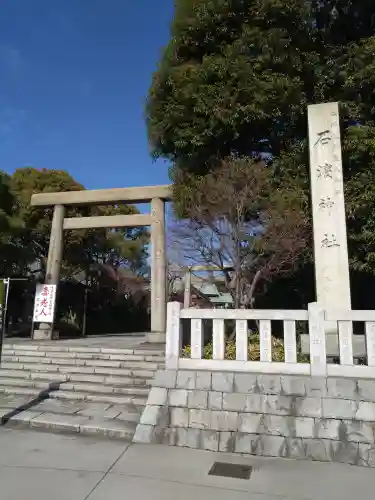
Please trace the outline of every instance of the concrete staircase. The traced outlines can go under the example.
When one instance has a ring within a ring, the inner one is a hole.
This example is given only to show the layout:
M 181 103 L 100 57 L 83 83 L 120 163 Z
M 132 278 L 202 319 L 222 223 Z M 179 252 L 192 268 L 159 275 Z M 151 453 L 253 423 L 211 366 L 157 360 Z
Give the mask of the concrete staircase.
M 147 401 L 150 385 L 156 371 L 164 368 L 164 349 L 145 344 L 130 348 L 96 347 L 81 345 L 62 345 L 58 343 L 36 343 L 4 344 L 0 369 L 0 416 L 4 425 L 22 425 L 51 430 L 95 433 L 107 436 L 131 439 Z

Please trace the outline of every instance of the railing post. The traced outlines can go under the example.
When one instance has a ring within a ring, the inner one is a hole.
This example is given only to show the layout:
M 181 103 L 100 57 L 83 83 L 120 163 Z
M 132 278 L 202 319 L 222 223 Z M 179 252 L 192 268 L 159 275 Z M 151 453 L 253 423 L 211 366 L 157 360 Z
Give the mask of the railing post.
M 167 317 L 166 340 L 166 360 L 165 364 L 167 369 L 172 370 L 178 370 L 178 361 L 180 356 L 180 352 L 182 341 L 181 323 L 180 319 L 181 303 L 177 302 L 169 302 L 167 305 Z
M 327 376 L 326 344 L 325 331 L 325 313 L 323 308 L 317 302 L 308 304 L 309 322 L 310 357 L 311 376 Z

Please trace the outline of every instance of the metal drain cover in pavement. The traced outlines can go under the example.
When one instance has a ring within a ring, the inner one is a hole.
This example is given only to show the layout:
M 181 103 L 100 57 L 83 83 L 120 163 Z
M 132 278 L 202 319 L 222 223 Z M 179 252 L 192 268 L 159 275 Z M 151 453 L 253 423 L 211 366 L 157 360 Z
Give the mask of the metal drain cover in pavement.
M 225 477 L 240 479 L 249 479 L 252 471 L 252 467 L 247 465 L 239 464 L 227 463 L 215 462 L 210 470 L 208 474 L 211 475 Z

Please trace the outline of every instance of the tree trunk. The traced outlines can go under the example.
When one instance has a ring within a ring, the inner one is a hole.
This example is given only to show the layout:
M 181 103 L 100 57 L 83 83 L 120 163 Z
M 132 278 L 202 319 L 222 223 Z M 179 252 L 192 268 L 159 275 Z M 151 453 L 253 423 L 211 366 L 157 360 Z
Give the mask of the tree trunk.
M 250 308 L 253 308 L 254 302 L 254 297 L 255 291 L 261 276 L 261 270 L 258 270 L 255 275 L 252 281 L 249 291 L 249 302 Z
M 235 260 L 234 264 L 235 274 L 235 281 L 236 279 L 235 286 L 235 309 L 239 309 L 241 305 L 242 300 L 241 293 L 241 284 L 242 280 L 241 271 L 241 254 L 239 234 L 239 229 L 237 224 L 235 231 L 234 237 L 235 249 L 234 256 Z

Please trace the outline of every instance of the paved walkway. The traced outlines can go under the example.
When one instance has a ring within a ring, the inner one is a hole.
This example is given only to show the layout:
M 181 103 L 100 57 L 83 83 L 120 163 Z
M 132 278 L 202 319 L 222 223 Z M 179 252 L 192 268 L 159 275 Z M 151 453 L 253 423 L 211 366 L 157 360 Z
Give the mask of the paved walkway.
M 0 500 L 121 500 L 125 499 L 170 500 L 212 500 L 334 500 L 373 499 L 375 484 L 375 473 L 373 469 L 356 468 L 344 465 L 328 464 L 280 459 L 265 459 L 244 457 L 185 449 L 157 446 L 127 445 L 120 441 L 97 440 L 89 437 L 56 435 L 0 428 Z M 249 464 L 254 468 L 250 481 L 208 476 L 208 472 L 215 461 Z

